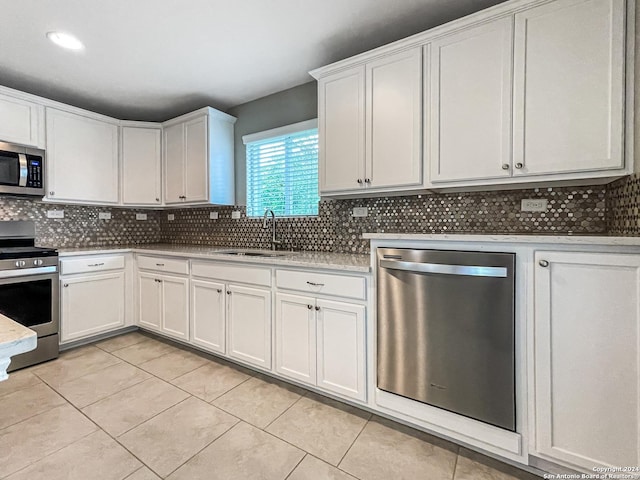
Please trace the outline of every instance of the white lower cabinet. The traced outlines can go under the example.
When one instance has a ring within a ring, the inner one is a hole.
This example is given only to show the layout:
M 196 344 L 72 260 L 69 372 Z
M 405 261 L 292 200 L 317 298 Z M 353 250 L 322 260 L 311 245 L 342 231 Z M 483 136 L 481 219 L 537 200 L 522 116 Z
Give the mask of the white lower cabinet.
M 275 326 L 276 372 L 284 376 L 319 387 L 333 393 L 360 400 L 366 399 L 365 375 L 365 306 L 283 293 L 277 293 Z
M 592 472 L 594 467 L 640 465 L 640 346 L 640 256 L 606 253 L 538 252 L 535 256 L 535 277 L 534 358 L 535 434 L 534 449 L 539 456 L 558 463 Z
M 190 321 L 191 343 L 211 351 L 223 354 L 226 353 L 226 288 L 224 284 L 212 281 L 193 279 L 191 283 L 191 300 Z
M 229 345 L 228 353 L 230 357 L 266 369 L 271 369 L 271 291 L 266 289 L 240 286 L 231 284 L 227 286 Z
M 189 327 L 188 278 L 167 275 L 150 272 L 138 272 L 138 321 L 139 325 L 185 341 L 189 339 Z

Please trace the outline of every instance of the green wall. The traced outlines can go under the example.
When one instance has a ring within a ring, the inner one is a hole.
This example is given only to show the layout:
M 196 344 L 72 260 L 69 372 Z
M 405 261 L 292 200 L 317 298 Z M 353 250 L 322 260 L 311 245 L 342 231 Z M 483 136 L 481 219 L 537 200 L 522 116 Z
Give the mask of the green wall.
M 245 147 L 242 141 L 242 136 L 315 118 L 317 117 L 317 83 L 313 81 L 308 83 L 261 98 L 229 109 L 228 113 L 237 117 L 234 136 L 235 144 L 234 150 L 235 156 L 235 179 L 236 205 L 246 205 L 246 180 Z

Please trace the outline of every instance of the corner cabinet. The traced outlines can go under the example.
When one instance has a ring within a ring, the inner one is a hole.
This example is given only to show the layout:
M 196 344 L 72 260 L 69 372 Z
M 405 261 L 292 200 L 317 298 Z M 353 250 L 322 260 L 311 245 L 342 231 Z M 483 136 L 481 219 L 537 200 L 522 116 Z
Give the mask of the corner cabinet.
M 236 118 L 208 107 L 163 123 L 163 138 L 164 204 L 208 204 L 231 205 L 235 202 L 234 187 L 234 140 L 233 135 Z
M 535 253 L 534 292 L 534 358 L 535 438 L 532 453 L 552 461 L 591 472 L 593 467 L 638 466 L 640 462 L 640 255 L 602 253 L 540 252 Z
M 161 156 L 162 130 L 160 124 L 148 124 L 140 122 L 123 122 L 120 131 L 122 174 L 121 182 L 122 188 L 122 205 L 157 206 L 161 205 Z
M 319 121 L 319 187 L 321 195 L 370 194 L 401 190 L 412 190 L 421 188 L 424 183 L 422 160 L 422 101 L 423 95 L 422 48 L 417 47 L 387 56 L 369 63 L 318 77 L 319 99 L 318 113 Z
M 64 201 L 101 204 L 119 204 L 118 120 L 112 119 L 92 118 L 53 108 L 46 108 L 47 142 L 47 161 L 46 165 L 47 179 L 46 200 L 60 202 Z

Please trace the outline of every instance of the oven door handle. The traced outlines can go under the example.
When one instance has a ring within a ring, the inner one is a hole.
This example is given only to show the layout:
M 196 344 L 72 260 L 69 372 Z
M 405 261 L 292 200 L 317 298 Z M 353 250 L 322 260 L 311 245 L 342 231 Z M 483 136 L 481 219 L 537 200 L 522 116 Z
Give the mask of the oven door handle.
M 26 187 L 27 183 L 28 175 L 28 165 L 26 155 L 22 153 L 18 154 L 19 162 L 19 170 L 20 174 L 18 186 L 22 187 Z
M 0 279 L 5 278 L 19 277 L 35 275 L 55 273 L 57 272 L 57 266 L 47 266 L 45 267 L 30 268 L 26 268 L 11 270 L 6 270 L 0 271 Z
M 506 278 L 508 274 L 507 268 L 503 267 L 472 266 L 466 265 L 454 265 L 413 262 L 390 260 L 380 260 L 379 264 L 381 268 L 393 269 L 419 273 L 425 273 L 468 276 Z

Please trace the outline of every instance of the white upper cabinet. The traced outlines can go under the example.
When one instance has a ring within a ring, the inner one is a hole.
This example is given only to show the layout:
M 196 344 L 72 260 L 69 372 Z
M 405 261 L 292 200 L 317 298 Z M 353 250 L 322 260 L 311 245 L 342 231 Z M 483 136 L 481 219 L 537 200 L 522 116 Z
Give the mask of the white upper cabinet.
M 536 175 L 618 169 L 624 168 L 625 0 L 558 0 L 517 14 L 515 18 L 515 70 L 514 175 Z
M 357 194 L 416 189 L 423 185 L 422 144 L 422 47 L 416 47 L 368 63 L 319 77 L 319 178 L 321 195 Z
M 365 168 L 365 66 L 358 66 L 318 80 L 319 95 L 318 108 L 319 124 L 319 178 L 321 194 L 357 190 L 364 186 Z
M 235 118 L 208 107 L 164 123 L 163 143 L 164 147 L 164 203 L 169 204 L 203 204 L 207 203 L 229 205 L 234 203 L 234 143 L 233 135 Z
M 44 148 L 44 107 L 33 102 L 12 95 L 9 93 L 0 93 L 0 142 L 8 142 L 41 148 Z M 1 92 L 5 92 L 2 88 Z
M 54 108 L 46 108 L 47 145 L 47 151 L 47 199 L 53 201 L 65 201 L 104 204 L 117 204 L 119 200 L 118 137 L 118 120 L 104 120 L 87 117 Z
M 366 64 L 366 113 L 366 151 L 365 188 L 403 189 L 421 185 L 423 177 L 422 158 L 422 48 L 413 48 Z
M 640 465 L 640 336 L 640 256 L 604 253 L 536 252 L 534 283 L 534 338 L 531 344 L 534 351 L 534 363 L 535 435 L 534 448 L 538 455 L 552 461 L 593 473 L 593 467 L 624 466 Z
M 436 39 L 431 44 L 430 78 L 431 82 L 430 117 L 429 126 L 431 144 L 430 165 L 432 182 L 509 177 L 511 172 L 511 114 L 513 21 L 511 16 Z
M 121 127 L 122 190 L 122 203 L 126 205 L 161 205 L 161 143 L 162 131 L 160 126 L 144 126 L 129 125 Z

